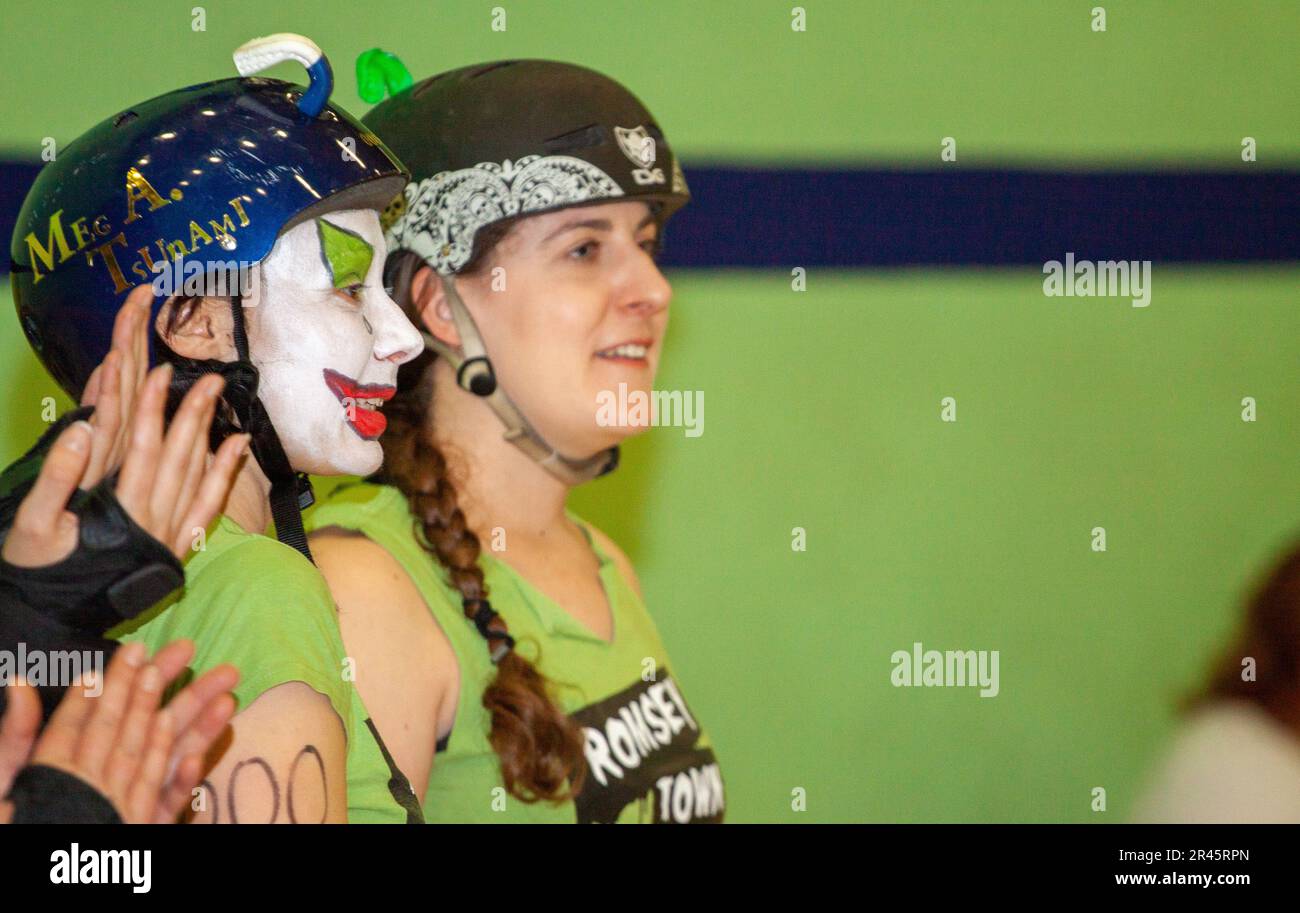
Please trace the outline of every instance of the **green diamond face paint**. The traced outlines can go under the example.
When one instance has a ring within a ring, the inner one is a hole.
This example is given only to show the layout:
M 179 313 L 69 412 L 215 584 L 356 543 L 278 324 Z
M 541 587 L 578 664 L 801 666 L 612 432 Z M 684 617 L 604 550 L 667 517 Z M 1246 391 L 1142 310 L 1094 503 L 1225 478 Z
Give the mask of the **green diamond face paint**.
M 316 222 L 323 260 L 332 277 L 333 284 L 336 289 L 344 289 L 352 285 L 363 284 L 368 273 L 374 254 L 373 246 L 360 236 L 329 222 L 319 217 Z

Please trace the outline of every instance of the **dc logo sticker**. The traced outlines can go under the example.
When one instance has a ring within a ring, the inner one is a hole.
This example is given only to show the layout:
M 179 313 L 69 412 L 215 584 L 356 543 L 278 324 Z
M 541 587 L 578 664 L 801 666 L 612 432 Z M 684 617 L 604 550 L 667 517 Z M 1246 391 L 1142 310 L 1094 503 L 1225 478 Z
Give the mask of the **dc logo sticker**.
M 635 164 L 647 169 L 654 165 L 656 157 L 655 140 L 647 134 L 644 126 L 638 126 L 634 128 L 623 128 L 615 125 L 614 129 L 617 140 L 624 154 Z
M 621 150 L 637 168 L 633 169 L 632 175 L 638 185 L 661 184 L 665 181 L 662 169 L 653 167 L 657 157 L 657 152 L 654 138 L 648 135 L 643 125 L 632 128 L 614 127 L 614 131 Z

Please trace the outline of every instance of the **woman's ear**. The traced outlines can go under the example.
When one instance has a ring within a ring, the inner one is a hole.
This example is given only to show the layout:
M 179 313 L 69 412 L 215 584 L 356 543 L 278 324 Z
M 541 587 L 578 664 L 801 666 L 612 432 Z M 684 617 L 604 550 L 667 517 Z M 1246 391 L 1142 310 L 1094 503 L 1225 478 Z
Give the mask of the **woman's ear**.
M 174 352 L 181 357 L 196 360 L 232 361 L 237 357 L 233 336 L 233 318 L 230 298 L 206 297 L 197 299 L 172 297 L 162 306 L 155 322 L 155 329 L 160 339 Z
M 413 274 L 411 282 L 411 295 L 415 310 L 423 326 L 430 334 L 450 347 L 458 348 L 461 343 L 444 287 L 436 272 L 429 265 L 423 265 Z

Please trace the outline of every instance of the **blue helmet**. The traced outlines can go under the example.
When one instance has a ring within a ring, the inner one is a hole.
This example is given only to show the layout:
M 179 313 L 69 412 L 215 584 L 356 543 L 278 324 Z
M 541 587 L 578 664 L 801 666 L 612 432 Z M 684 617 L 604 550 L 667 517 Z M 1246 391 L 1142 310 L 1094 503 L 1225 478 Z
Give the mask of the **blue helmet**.
M 12 283 L 20 324 L 45 368 L 75 400 L 94 369 L 109 351 L 114 317 L 131 287 L 155 280 L 155 266 L 183 259 L 186 271 L 224 269 L 235 263 L 251 265 L 267 256 L 281 232 L 328 210 L 373 208 L 382 212 L 408 182 L 404 166 L 368 128 L 327 100 L 333 81 L 328 63 L 314 43 L 300 36 L 278 35 L 248 43 L 234 55 L 244 76 L 285 59 L 295 59 L 309 68 L 310 88 L 261 77 L 227 79 L 191 86 L 142 102 L 101 122 L 62 150 L 41 170 L 21 209 L 11 244 Z M 155 315 L 167 295 L 155 295 Z

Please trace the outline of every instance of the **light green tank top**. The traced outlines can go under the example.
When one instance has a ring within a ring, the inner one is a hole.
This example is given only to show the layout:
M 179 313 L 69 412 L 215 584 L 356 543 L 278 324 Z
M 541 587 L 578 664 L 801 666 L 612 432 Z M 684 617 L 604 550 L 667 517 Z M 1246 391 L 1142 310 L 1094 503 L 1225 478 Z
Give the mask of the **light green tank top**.
M 505 793 L 498 760 L 489 742 L 490 718 L 480 698 L 495 674 L 486 642 L 462 611 L 461 600 L 438 561 L 419 544 L 406 498 L 396 488 L 356 482 L 335 490 L 316 507 L 306 520 L 312 529 L 336 526 L 360 532 L 390 552 L 410 576 L 455 651 L 460 673 L 459 699 L 453 727 L 444 749 L 436 754 L 422 805 L 428 822 L 721 822 L 725 799 L 722 777 L 709 740 L 672 674 L 664 647 L 645 606 L 609 556 L 597 546 L 584 521 L 569 513 L 588 537 L 600 561 L 600 578 L 613 614 L 613 642 L 605 642 L 484 548 L 480 560 L 492 606 L 506 621 L 521 655 L 532 660 L 551 685 L 560 707 L 584 728 L 588 780 L 577 800 L 562 804 L 524 803 Z
M 390 769 L 365 723 L 369 716 L 348 674 L 333 598 L 321 574 L 296 550 L 267 536 L 249 533 L 224 515 L 218 519 L 202 550 L 191 555 L 185 566 L 186 586 L 164 602 L 108 633 L 122 642 L 143 641 L 154 652 L 179 637 L 195 642 L 195 654 L 189 667 L 196 676 L 223 662 L 237 666 L 241 675 L 234 692 L 240 709 L 246 708 L 259 696 L 279 684 L 301 681 L 328 698 L 342 721 L 347 739 L 348 817 L 352 823 L 406 823 L 407 814 L 389 792 Z M 220 823 L 230 821 L 228 798 L 217 785 L 215 816 Z M 278 810 L 279 820 L 287 820 L 291 813 L 286 801 Z M 287 784 L 281 784 L 281 796 L 286 794 Z

